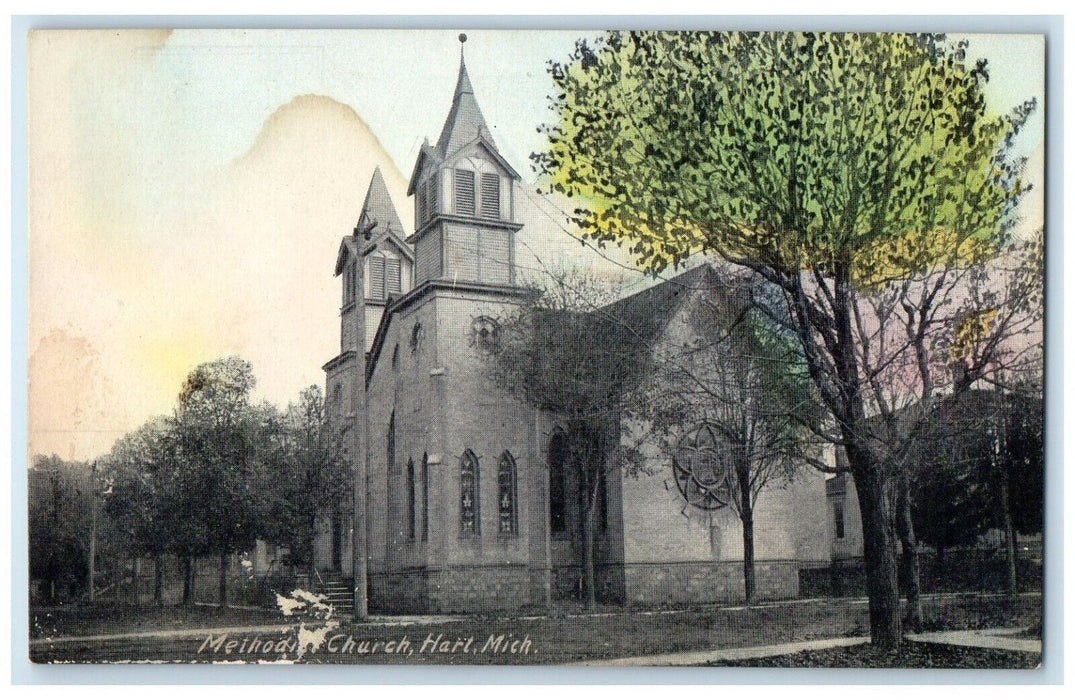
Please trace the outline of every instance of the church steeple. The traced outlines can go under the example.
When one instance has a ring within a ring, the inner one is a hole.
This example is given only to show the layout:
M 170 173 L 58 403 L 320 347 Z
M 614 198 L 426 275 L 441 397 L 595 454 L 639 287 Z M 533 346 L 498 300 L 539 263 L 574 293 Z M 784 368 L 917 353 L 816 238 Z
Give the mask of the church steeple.
M 523 226 L 515 221 L 515 185 L 521 178 L 499 152 L 477 101 L 461 47 L 458 75 L 449 112 L 435 146 L 423 142 L 408 188 L 408 195 L 415 195 L 415 234 L 407 241 L 416 247 L 416 284 L 435 279 L 491 285 L 515 285 L 514 234 Z M 465 42 L 467 36 L 460 34 L 460 41 Z
M 364 229 L 372 227 L 368 239 L 383 233 L 391 232 L 400 238 L 405 232 L 397 211 L 391 200 L 381 169 L 377 166 L 373 174 L 359 218 L 358 227 Z
M 462 147 L 476 139 L 480 135 L 485 137 L 491 147 L 496 148 L 489 129 L 476 98 L 466 66 L 463 48 L 466 38 L 466 34 L 460 34 L 460 61 L 456 86 L 451 107 L 437 142 L 436 149 L 439 157 L 443 159 L 453 154 Z

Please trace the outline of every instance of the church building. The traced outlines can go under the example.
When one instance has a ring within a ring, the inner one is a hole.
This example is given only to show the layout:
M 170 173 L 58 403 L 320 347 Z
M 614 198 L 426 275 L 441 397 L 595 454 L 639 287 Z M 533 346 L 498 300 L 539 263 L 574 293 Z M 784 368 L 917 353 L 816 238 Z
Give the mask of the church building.
M 487 368 L 487 355 L 497 341 L 501 322 L 529 298 L 516 273 L 517 237 L 528 233 L 518 205 L 522 177 L 500 153 L 486 122 L 461 55 L 455 94 L 438 140 L 421 146 L 409 183 L 416 229 L 405 231 L 379 169 L 373 175 L 354 235 L 342 240 L 334 272 L 343 281 L 339 354 L 325 364 L 327 411 L 336 431 L 366 431 L 369 609 L 376 612 L 470 612 L 545 608 L 551 601 L 579 596 L 582 577 L 582 546 L 576 474 L 568 466 L 564 431 L 556 416 L 529 406 L 496 385 Z M 742 539 L 738 518 L 727 509 L 700 508 L 677 478 L 670 456 L 652 453 L 652 469 L 633 477 L 613 467 L 603 483 L 596 539 L 596 591 L 599 601 L 651 605 L 741 600 L 742 596 Z M 800 479 L 761 495 L 755 526 L 759 598 L 796 597 L 800 569 L 828 565 L 832 535 L 823 476 L 805 469 Z M 707 284 L 717 284 L 711 267 L 702 266 L 613 304 L 609 312 L 656 319 L 654 344 L 681 342 L 690 327 L 687 316 Z M 319 540 L 318 568 L 348 576 L 352 565 L 348 519 L 336 515 L 330 534 Z M 358 380 L 367 387 L 365 416 L 351 405 Z M 366 351 L 365 376 L 360 373 L 359 345 Z

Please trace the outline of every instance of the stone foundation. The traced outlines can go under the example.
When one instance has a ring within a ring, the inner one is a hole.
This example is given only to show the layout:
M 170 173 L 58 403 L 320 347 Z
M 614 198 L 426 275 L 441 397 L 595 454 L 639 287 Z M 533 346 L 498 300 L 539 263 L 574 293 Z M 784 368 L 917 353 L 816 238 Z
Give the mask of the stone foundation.
M 368 577 L 369 581 L 369 605 L 372 612 L 395 614 L 411 614 L 429 612 L 429 573 L 424 569 L 415 569 L 393 573 L 370 573 Z
M 371 611 L 398 614 L 433 613 L 472 613 L 512 611 L 533 606 L 531 598 L 531 576 L 528 567 L 521 565 L 476 565 L 433 570 L 418 569 L 405 572 L 370 574 Z
M 624 569 L 622 565 L 610 564 L 597 564 L 595 570 L 596 601 L 600 602 L 618 604 L 623 603 L 625 597 L 624 592 Z M 552 600 L 580 600 L 582 596 L 582 589 L 583 569 L 580 565 L 553 567 L 552 572 Z
M 736 603 L 745 600 L 742 561 L 710 562 L 695 562 L 627 564 L 623 567 L 625 585 L 625 603 L 652 606 L 672 604 L 715 603 Z M 759 561 L 754 565 L 758 600 L 785 599 L 799 597 L 799 570 L 802 565 L 797 561 Z
M 418 569 L 388 574 L 374 573 L 370 575 L 371 611 L 394 614 L 510 612 L 543 607 L 543 600 L 534 599 L 530 571 L 525 565 L 477 565 L 433 570 Z M 608 564 L 596 566 L 597 600 L 605 603 L 653 606 L 709 603 L 737 603 L 745 600 L 741 562 L 737 561 L 707 562 Z M 799 597 L 799 570 L 807 564 L 797 561 L 760 561 L 755 564 L 758 600 L 789 599 Z M 582 569 L 578 566 L 553 567 L 551 578 L 553 600 L 580 599 Z

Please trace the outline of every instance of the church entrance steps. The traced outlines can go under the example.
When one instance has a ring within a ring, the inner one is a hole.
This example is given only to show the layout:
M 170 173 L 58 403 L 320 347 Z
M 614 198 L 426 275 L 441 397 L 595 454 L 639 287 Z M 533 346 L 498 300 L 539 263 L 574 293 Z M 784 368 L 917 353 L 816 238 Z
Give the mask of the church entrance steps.
M 321 580 L 318 592 L 326 597 L 325 602 L 333 607 L 333 618 L 349 617 L 354 609 L 353 602 L 353 584 L 351 579 L 328 575 Z

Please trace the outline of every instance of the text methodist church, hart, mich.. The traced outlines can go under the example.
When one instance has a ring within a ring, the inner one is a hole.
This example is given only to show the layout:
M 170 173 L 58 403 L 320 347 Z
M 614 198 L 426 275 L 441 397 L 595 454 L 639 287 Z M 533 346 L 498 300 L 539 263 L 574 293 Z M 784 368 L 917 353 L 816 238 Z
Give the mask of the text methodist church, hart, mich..
M 435 144 L 423 143 L 406 192 L 413 198 L 415 231 L 405 231 L 379 170 L 374 173 L 358 222 L 373 244 L 348 236 L 340 245 L 335 271 L 343 283 L 340 354 L 325 364 L 327 411 L 335 431 L 367 430 L 367 513 L 369 604 L 373 612 L 464 612 L 543 607 L 551 601 L 580 594 L 583 547 L 576 472 L 569 468 L 564 434 L 556 416 L 524 404 L 492 382 L 483 357 L 503 318 L 526 296 L 516 277 L 516 236 L 526 236 L 526 222 L 520 220 L 521 177 L 499 151 L 484 118 L 461 55 L 457 85 L 443 129 Z M 610 602 L 654 604 L 740 600 L 744 596 L 740 521 L 730 509 L 702 510 L 688 504 L 675 481 L 670 456 L 653 452 L 648 475 L 626 476 L 613 464 L 600 487 L 595 549 L 597 599 Z M 797 597 L 800 570 L 829 565 L 837 535 L 823 475 L 807 468 L 790 484 L 765 490 L 759 498 L 755 526 L 758 598 Z M 657 319 L 650 344 L 683 343 L 691 328 L 688 317 L 716 273 L 704 265 L 613 304 L 606 310 L 629 322 L 633 318 Z M 348 577 L 352 562 L 346 496 L 339 512 L 327 517 L 317 544 L 318 569 Z M 352 409 L 353 382 L 360 381 L 354 347 L 365 322 L 367 409 L 365 417 Z

